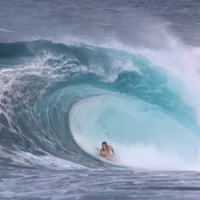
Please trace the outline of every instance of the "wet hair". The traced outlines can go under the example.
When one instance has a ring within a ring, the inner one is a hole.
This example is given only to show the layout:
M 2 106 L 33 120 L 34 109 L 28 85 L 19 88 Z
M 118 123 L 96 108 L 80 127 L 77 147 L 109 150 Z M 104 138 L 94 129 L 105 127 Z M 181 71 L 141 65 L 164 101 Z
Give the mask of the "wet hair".
M 102 141 L 102 145 L 106 145 L 106 148 L 108 152 L 109 150 L 107 142 L 104 141 L 103 143 Z

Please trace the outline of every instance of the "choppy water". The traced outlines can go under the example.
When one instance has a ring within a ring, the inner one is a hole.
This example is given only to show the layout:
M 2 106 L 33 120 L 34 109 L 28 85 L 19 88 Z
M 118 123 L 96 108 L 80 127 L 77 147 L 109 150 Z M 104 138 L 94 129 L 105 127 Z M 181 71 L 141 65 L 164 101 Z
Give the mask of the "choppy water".
M 200 165 L 199 151 L 200 147 L 200 100 L 199 90 L 200 86 L 199 68 L 200 42 L 198 35 L 200 22 L 199 13 L 200 1 L 100 1 L 60 1 L 1 1 L 0 12 L 0 193 L 0 199 L 163 199 L 189 199 L 194 200 L 200 197 L 199 177 Z M 100 157 L 97 149 L 104 140 L 113 146 L 117 155 L 117 162 L 113 164 L 106 162 Z

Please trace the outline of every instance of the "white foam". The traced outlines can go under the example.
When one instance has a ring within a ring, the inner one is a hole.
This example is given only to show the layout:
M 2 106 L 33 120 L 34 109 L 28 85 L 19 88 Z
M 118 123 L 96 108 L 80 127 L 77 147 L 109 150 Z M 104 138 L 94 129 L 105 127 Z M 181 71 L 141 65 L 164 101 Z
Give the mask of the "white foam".
M 15 165 L 18 164 L 22 166 L 31 167 L 35 166 L 38 167 L 43 167 L 51 169 L 61 170 L 80 169 L 86 169 L 86 167 L 75 163 L 49 154 L 41 156 L 37 155 L 35 155 L 29 152 L 17 151 L 14 152 L 8 156 L 3 150 L 4 149 L 0 149 L 0 153 L 1 157 L 8 158 L 12 161 Z

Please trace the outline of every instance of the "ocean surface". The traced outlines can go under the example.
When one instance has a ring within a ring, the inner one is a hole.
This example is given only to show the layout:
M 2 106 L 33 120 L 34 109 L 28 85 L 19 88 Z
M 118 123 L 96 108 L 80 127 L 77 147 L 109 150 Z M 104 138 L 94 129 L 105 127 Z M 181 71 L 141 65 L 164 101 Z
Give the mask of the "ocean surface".
M 200 0 L 194 0 L 48 0 L 0 0 L 0 200 L 132 200 L 200 200 L 200 36 Z M 112 145 L 116 153 L 115 162 L 109 162 L 100 157 L 99 150 L 103 141 L 107 142 Z

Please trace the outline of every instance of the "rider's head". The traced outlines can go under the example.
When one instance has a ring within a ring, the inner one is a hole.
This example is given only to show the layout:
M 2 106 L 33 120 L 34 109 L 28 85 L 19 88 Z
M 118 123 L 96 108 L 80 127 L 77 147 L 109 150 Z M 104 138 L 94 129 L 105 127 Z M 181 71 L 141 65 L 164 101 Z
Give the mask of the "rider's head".
M 102 147 L 104 150 L 108 149 L 108 147 L 107 142 L 103 141 L 105 142 L 102 142 Z

